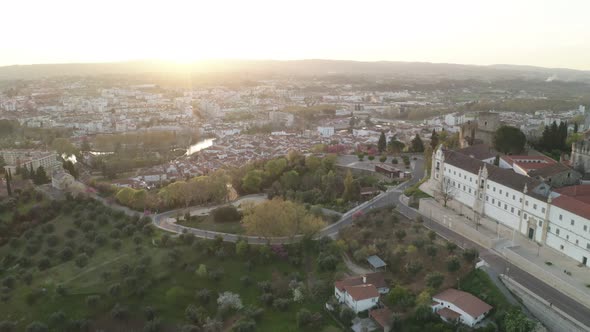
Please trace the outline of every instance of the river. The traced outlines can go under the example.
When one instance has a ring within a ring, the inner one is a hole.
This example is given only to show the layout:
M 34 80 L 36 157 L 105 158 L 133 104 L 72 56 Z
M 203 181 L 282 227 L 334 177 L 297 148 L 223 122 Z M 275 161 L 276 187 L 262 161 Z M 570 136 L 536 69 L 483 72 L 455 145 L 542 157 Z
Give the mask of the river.
M 212 146 L 213 144 L 214 139 L 204 139 L 192 145 L 187 149 L 186 156 L 189 156 L 197 152 Z

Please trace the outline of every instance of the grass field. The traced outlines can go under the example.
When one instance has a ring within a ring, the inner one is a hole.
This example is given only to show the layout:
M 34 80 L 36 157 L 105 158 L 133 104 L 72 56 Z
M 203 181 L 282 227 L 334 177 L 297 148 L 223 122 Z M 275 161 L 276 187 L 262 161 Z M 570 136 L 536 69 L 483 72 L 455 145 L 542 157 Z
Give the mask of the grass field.
M 122 331 L 141 330 L 146 321 L 143 312 L 147 305 L 154 308 L 161 323 L 160 331 L 179 331 L 181 326 L 189 323 L 184 310 L 191 304 L 203 308 L 207 316 L 224 321 L 228 332 L 235 321 L 244 315 L 240 310 L 229 316 L 220 316 L 216 302 L 219 293 L 227 291 L 238 293 L 244 305 L 264 308 L 264 313 L 256 325 L 256 331 L 301 331 L 329 329 L 338 331 L 337 325 L 326 314 L 312 327 L 297 328 L 296 313 L 302 307 L 321 314 L 323 304 L 329 295 L 334 272 L 319 271 L 313 249 L 300 247 L 286 248 L 288 257 L 276 256 L 269 247 L 261 251 L 260 247 L 250 247 L 245 253 L 237 254 L 235 245 L 213 241 L 202 241 L 187 237 L 174 238 L 160 231 L 155 231 L 146 221 L 116 213 L 93 201 L 63 203 L 58 217 L 23 234 L 19 239 L 0 248 L 0 279 L 2 283 L 0 310 L 0 321 L 17 322 L 17 330 L 23 330 L 30 322 L 39 321 L 49 326 L 49 331 L 67 331 L 75 320 L 89 320 L 92 330 Z M 274 305 L 264 305 L 259 298 L 263 293 L 256 284 L 263 281 L 270 282 L 273 297 L 289 299 L 287 307 L 281 310 Z M 125 320 L 115 320 L 109 312 L 118 302 L 129 310 Z M 304 296 L 301 302 L 292 301 L 291 281 L 295 279 L 299 280 Z M 205 303 L 198 300 L 194 294 L 203 289 L 211 290 L 211 299 Z M 312 282 L 319 279 L 326 280 L 320 294 Z M 195 272 L 203 264 L 208 272 L 202 277 Z M 100 297 L 94 305 L 87 303 L 92 296 Z M 87 264 L 78 264 L 80 256 L 87 256 Z M 69 251 L 73 253 L 67 260 L 61 257 Z M 251 281 L 246 285 L 242 279 L 245 275 Z M 59 311 L 63 313 L 64 319 L 57 319 Z

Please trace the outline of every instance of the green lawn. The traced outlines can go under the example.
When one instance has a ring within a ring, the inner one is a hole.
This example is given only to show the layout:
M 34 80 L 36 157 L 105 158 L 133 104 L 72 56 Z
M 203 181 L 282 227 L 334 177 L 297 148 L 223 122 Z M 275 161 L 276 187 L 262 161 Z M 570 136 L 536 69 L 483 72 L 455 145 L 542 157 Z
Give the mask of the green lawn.
M 241 234 L 245 233 L 245 229 L 239 221 L 217 222 L 214 221 L 212 216 L 209 215 L 205 216 L 193 216 L 190 221 L 186 221 L 183 219 L 177 223 L 184 226 L 190 227 L 213 231 L 220 232 L 236 234 Z

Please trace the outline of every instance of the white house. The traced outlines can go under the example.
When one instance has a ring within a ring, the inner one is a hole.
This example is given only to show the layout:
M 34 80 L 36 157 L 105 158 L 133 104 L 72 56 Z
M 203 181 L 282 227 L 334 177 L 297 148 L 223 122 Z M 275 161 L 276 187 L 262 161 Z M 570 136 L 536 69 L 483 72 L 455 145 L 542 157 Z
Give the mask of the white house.
M 361 276 L 352 277 L 341 280 L 335 282 L 335 296 L 339 303 L 343 303 L 352 309 L 356 313 L 364 311 L 373 308 L 378 304 L 380 295 L 388 293 L 389 289 L 382 273 L 377 272 Z
M 454 289 L 448 289 L 432 297 L 432 301 L 431 309 L 436 313 L 444 320 L 448 322 L 453 322 L 457 321 L 469 326 L 472 327 L 484 319 L 487 314 L 491 311 L 493 307 L 469 293 Z

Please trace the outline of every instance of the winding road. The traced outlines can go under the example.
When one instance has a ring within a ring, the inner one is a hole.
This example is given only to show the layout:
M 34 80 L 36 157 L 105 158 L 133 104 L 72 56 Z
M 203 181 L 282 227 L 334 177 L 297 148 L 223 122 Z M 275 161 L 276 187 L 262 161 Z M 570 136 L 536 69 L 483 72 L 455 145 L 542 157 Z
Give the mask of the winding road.
M 379 208 L 397 203 L 400 196 L 405 188 L 414 184 L 420 180 L 424 175 L 423 159 L 420 157 L 411 161 L 412 178 L 396 187 L 391 188 L 370 200 L 365 202 L 345 213 L 341 217 L 338 221 L 325 227 L 316 235 L 316 239 L 325 236 L 335 237 L 342 228 L 351 224 L 353 220 L 353 215 L 359 211 L 364 213 L 374 208 Z M 153 224 L 157 227 L 163 230 L 179 234 L 184 233 L 190 233 L 200 238 L 209 239 L 220 237 L 227 242 L 236 242 L 242 239 L 251 244 L 284 244 L 296 242 L 300 240 L 302 236 L 288 237 L 277 237 L 267 238 L 263 237 L 233 234 L 200 229 L 179 225 L 169 220 L 174 216 L 191 208 L 184 209 L 180 209 L 169 211 L 154 215 L 152 217 Z M 241 200 L 261 196 L 259 195 L 252 195 L 248 196 L 244 196 L 237 201 L 232 203 L 232 205 Z

